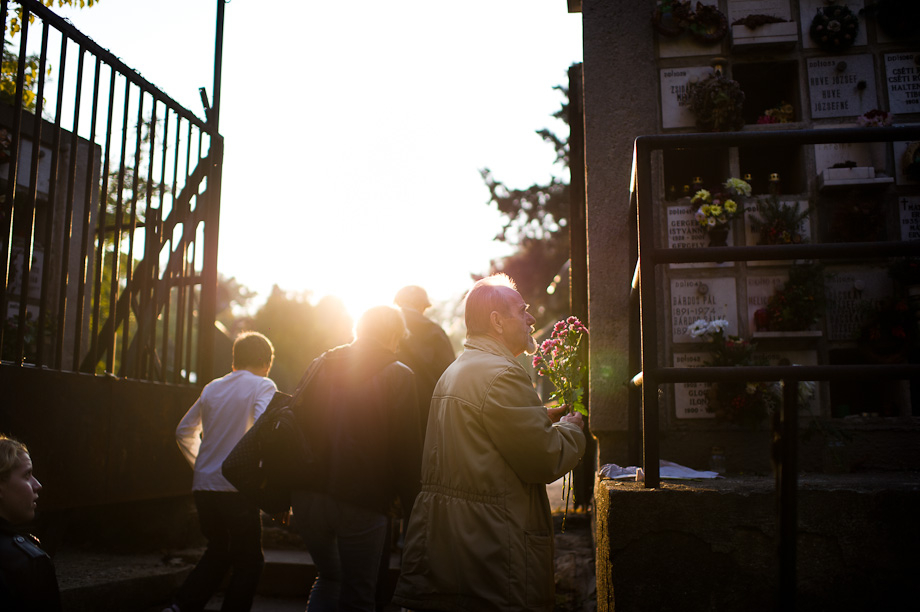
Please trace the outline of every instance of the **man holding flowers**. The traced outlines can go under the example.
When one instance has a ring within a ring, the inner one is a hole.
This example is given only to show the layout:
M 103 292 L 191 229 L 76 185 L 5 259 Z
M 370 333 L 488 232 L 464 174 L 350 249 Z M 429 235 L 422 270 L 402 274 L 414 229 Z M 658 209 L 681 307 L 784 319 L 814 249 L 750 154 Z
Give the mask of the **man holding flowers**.
M 394 599 L 395 604 L 417 611 L 459 611 L 554 610 L 553 525 L 545 487 L 571 470 L 586 450 L 581 413 L 563 414 L 565 407 L 548 411 L 537 394 L 529 374 L 516 359 L 522 352 L 533 353 L 538 348 L 532 336 L 535 320 L 511 280 L 503 274 L 479 280 L 466 298 L 465 315 L 467 334 L 464 353 L 443 373 L 433 394 L 423 455 L 422 485 L 409 522 L 402 562 L 402 571 Z

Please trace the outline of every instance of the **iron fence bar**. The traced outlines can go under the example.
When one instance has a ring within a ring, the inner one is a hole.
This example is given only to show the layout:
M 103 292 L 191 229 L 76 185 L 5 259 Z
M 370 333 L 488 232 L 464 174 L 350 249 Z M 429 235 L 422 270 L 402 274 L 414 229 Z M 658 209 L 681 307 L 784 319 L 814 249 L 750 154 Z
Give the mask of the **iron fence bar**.
M 76 305 L 76 322 L 74 348 L 72 359 L 75 369 L 79 369 L 83 339 L 83 325 L 88 261 L 91 255 L 88 243 L 93 215 L 92 199 L 94 183 L 95 154 L 94 150 L 97 122 L 99 95 L 99 83 L 101 68 L 101 59 L 96 56 L 93 78 L 93 96 L 91 108 L 90 134 L 87 144 L 88 150 L 83 199 L 84 203 L 82 219 L 82 228 L 80 240 L 80 253 Z
M 4 279 L 0 292 L 0 316 L 3 324 L 0 324 L 0 351 L 8 339 L 4 337 L 7 317 L 8 301 L 9 268 L 11 264 L 12 236 L 14 227 L 16 186 L 18 178 L 19 158 L 21 135 L 21 123 L 23 106 L 22 97 L 24 86 L 26 55 L 26 41 L 28 30 L 28 9 L 23 7 L 23 22 L 20 32 L 21 37 L 16 79 L 14 90 L 14 113 L 11 132 L 11 157 L 8 170 L 8 180 L 5 192 L 5 199 L 0 227 L 3 242 L 0 254 L 0 265 Z
M 67 63 L 67 45 L 62 43 L 60 51 L 55 119 L 53 129 L 50 170 L 50 176 L 56 179 L 58 175 L 60 164 L 60 150 L 62 134 L 61 126 L 63 119 L 62 115 L 65 75 L 65 71 Z M 47 320 L 49 303 L 53 295 L 51 290 L 52 272 L 52 265 L 45 265 L 43 271 L 42 288 L 40 298 L 39 326 L 42 330 L 48 325 L 57 329 L 57 323 Z M 54 215 L 58 193 L 57 180 L 51 180 L 49 187 L 49 213 L 45 231 L 45 241 L 47 252 L 50 252 L 54 237 Z M 60 362 L 57 358 L 57 352 L 58 334 L 52 336 L 52 343 L 51 366 L 60 368 Z M 39 356 L 37 360 L 39 365 L 44 365 L 44 340 L 40 339 L 38 348 Z
M 652 249 L 657 263 L 661 264 L 682 262 L 695 262 L 765 260 L 810 259 L 834 259 L 855 260 L 867 258 L 903 257 L 917 254 L 920 249 L 920 240 L 905 241 L 845 243 L 814 243 L 798 244 L 691 248 L 683 249 L 658 247 Z
M 125 270 L 125 286 L 122 292 L 127 294 L 127 303 L 132 305 L 132 296 L 134 288 L 133 282 L 135 233 L 137 225 L 137 217 L 138 195 L 144 121 L 143 114 L 145 96 L 141 91 L 139 95 L 135 135 L 134 164 L 132 175 L 130 206 L 130 211 L 127 233 L 128 249 Z M 129 307 L 127 315 L 124 320 L 124 332 L 122 336 L 122 369 L 127 377 L 136 377 L 137 354 L 129 355 L 128 348 L 131 341 L 131 319 L 130 314 L 133 309 Z
M 646 146 L 637 139 L 633 161 L 634 187 L 637 203 L 637 229 L 639 252 L 640 323 L 642 352 L 641 356 L 642 368 L 645 378 L 642 388 L 643 444 L 643 465 L 645 472 L 645 487 L 656 488 L 660 485 L 659 446 L 658 382 L 656 378 L 658 337 L 657 333 L 656 256 L 654 249 L 655 232 L 652 206 L 641 206 L 646 197 L 651 200 L 652 187 L 650 174 L 639 161 L 647 158 Z
M 180 195 L 169 217 L 163 224 L 164 230 L 161 235 L 172 244 L 172 231 L 179 223 L 183 223 L 183 232 L 179 244 L 183 244 L 190 232 L 200 221 L 202 211 L 196 209 L 194 213 L 190 212 L 187 202 L 194 194 L 201 182 L 204 169 L 202 165 L 192 173 L 189 183 Z M 124 292 L 119 297 L 115 306 L 116 316 L 108 318 L 97 335 L 101 338 L 105 338 L 122 323 L 129 292 Z M 143 276 L 162 250 L 165 241 L 152 253 L 150 258 L 146 257 L 138 263 L 134 276 Z M 167 268 L 178 267 L 181 275 L 182 267 L 179 263 L 179 250 L 171 253 Z
M 629 306 L 628 360 L 630 372 L 638 371 L 642 366 L 642 351 L 639 283 L 640 263 L 638 253 L 638 203 L 636 191 L 634 187 L 635 167 L 633 167 L 630 194 L 630 217 L 636 219 L 636 224 L 630 224 L 629 236 L 630 260 L 633 271 L 628 302 Z M 642 458 L 643 441 L 642 436 L 642 388 L 635 385 L 628 385 L 627 458 L 629 465 L 638 465 Z
M 165 308 L 166 314 L 164 318 L 164 330 L 162 346 L 162 368 L 161 381 L 166 382 L 170 354 L 169 350 L 170 326 L 170 319 L 172 311 L 172 288 L 169 282 L 171 273 L 168 268 L 164 271 L 166 292 L 165 298 L 166 304 Z M 181 141 L 181 131 L 182 117 L 177 117 L 175 132 L 176 153 L 173 158 L 171 194 L 174 208 L 175 207 L 179 162 L 178 152 Z M 164 238 L 168 232 L 169 248 L 171 253 L 175 247 L 171 231 L 167 232 L 164 225 Z
M 63 222 L 63 243 L 61 256 L 60 291 L 58 303 L 58 331 L 57 354 L 56 358 L 59 364 L 63 362 L 64 334 L 66 327 L 66 319 L 67 291 L 70 279 L 70 245 L 73 226 L 74 203 L 76 186 L 77 168 L 77 162 L 79 155 L 79 130 L 84 62 L 85 55 L 82 49 L 78 49 L 78 56 L 76 82 L 76 93 L 74 99 L 74 112 L 67 179 L 67 189 Z M 61 42 L 66 45 L 66 40 Z M 76 326 L 81 323 L 76 321 Z
M 185 378 L 187 382 L 191 382 L 191 374 L 193 367 L 193 336 L 195 327 L 194 323 L 195 319 L 195 306 L 198 302 L 196 292 L 196 287 L 189 284 L 187 294 L 187 319 L 185 347 Z M 196 271 L 195 262 L 197 251 L 197 241 L 192 238 L 187 252 L 189 256 L 188 266 L 183 275 L 185 277 L 194 275 Z M 196 197 L 196 212 L 201 201 Z
M 31 284 L 33 245 L 36 230 L 35 225 L 38 185 L 38 167 L 41 145 L 43 101 L 45 82 L 45 66 L 47 61 L 48 25 L 43 24 L 39 68 L 39 79 L 37 87 L 36 104 L 32 132 L 32 142 L 31 161 L 27 194 L 27 222 L 28 228 L 22 248 L 22 268 L 20 288 L 20 301 L 17 322 L 17 331 L 15 347 L 15 362 L 20 363 L 24 361 L 28 306 Z M 41 336 L 36 336 L 40 341 Z
M 94 55 L 102 58 L 104 62 L 115 69 L 130 82 L 173 109 L 184 118 L 188 120 L 205 132 L 210 132 L 210 126 L 204 121 L 185 108 L 153 84 L 146 80 L 135 70 L 128 66 L 112 53 L 81 32 L 67 20 L 59 16 L 36 0 L 21 0 L 20 3 L 23 7 L 24 15 L 26 10 L 35 14 L 52 25 L 63 34 L 75 42 L 83 49 L 88 51 Z
M 642 142 L 642 151 L 684 149 L 697 149 L 735 147 L 750 145 L 782 145 L 825 144 L 868 142 L 888 142 L 898 140 L 912 140 L 920 137 L 920 125 L 897 126 L 862 128 L 843 128 L 733 132 L 696 133 L 647 135 L 637 137 L 636 142 Z
M 154 309 L 149 295 L 150 283 L 150 274 L 155 271 L 155 258 L 151 258 L 150 263 L 141 278 L 140 289 L 140 306 L 138 314 L 137 336 L 140 341 L 135 376 L 140 371 L 141 377 L 146 378 L 148 374 L 146 367 L 149 344 L 147 337 L 148 330 L 152 322 L 149 320 Z M 151 217 L 154 161 L 156 138 L 157 112 L 158 103 L 153 99 L 148 134 L 149 144 L 144 209 L 144 220 L 152 225 L 145 228 L 144 259 L 149 258 L 155 245 L 156 233 L 154 221 Z
M 116 322 L 116 308 L 120 271 L 121 230 L 123 225 L 123 195 L 125 175 L 125 157 L 126 153 L 130 96 L 130 81 L 125 80 L 124 104 L 117 184 L 116 183 L 114 229 L 112 243 L 112 268 L 109 286 L 109 319 L 114 323 L 109 329 L 110 335 L 106 340 L 106 349 L 108 353 L 106 372 L 115 372 L 116 342 L 117 327 Z M 122 334 L 126 332 L 128 326 L 124 325 Z
M 779 562 L 779 594 L 776 609 L 781 612 L 795 612 L 796 604 L 796 578 L 797 572 L 796 559 L 797 521 L 797 477 L 798 467 L 797 446 L 798 424 L 798 378 L 783 380 L 783 399 L 780 411 L 780 425 L 775 432 L 779 434 L 778 449 L 774 448 L 774 453 L 778 454 L 779 465 L 775 467 L 776 488 L 778 492 L 777 503 L 777 518 L 779 529 L 778 554 Z
M 900 380 L 920 375 L 920 364 L 900 363 L 894 364 L 822 365 L 743 366 L 733 367 L 704 366 L 687 368 L 671 367 L 657 367 L 641 373 L 647 381 L 651 375 L 660 383 L 752 381 L 779 381 L 793 376 L 799 380 L 815 381 L 824 380 L 866 380 L 889 379 Z
M 106 135 L 104 147 L 104 159 L 101 165 L 100 171 L 102 182 L 99 199 L 99 215 L 96 233 L 97 238 L 96 255 L 92 324 L 92 335 L 89 359 L 91 371 L 95 372 L 100 357 L 99 348 L 100 338 L 103 337 L 100 331 L 102 285 L 104 278 L 105 254 L 105 228 L 107 221 L 108 199 L 109 169 L 111 161 L 111 143 L 112 127 L 114 119 L 114 99 L 116 79 L 116 72 L 110 69 L 109 89 L 107 103 L 108 108 L 106 124 Z

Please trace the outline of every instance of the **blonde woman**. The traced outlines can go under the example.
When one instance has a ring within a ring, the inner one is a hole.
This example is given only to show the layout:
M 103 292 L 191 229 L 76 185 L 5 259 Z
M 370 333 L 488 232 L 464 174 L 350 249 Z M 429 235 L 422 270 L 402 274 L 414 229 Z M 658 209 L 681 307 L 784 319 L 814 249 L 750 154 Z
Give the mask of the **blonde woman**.
M 31 458 L 25 445 L 0 433 L 0 609 L 15 611 L 61 611 L 58 585 L 53 564 L 49 556 L 40 548 L 38 540 L 33 536 L 21 530 L 22 526 L 30 522 L 34 517 L 36 505 L 42 486 L 34 476 Z

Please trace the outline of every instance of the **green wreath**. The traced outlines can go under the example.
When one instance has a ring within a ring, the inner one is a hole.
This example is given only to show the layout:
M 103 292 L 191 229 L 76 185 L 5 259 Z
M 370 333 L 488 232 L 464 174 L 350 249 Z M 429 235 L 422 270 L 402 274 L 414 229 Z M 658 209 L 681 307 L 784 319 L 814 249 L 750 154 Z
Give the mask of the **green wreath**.
M 846 49 L 853 45 L 859 30 L 859 21 L 856 15 L 845 5 L 832 5 L 818 9 L 816 14 L 812 21 L 809 32 L 811 39 L 821 48 L 830 51 L 838 51 Z

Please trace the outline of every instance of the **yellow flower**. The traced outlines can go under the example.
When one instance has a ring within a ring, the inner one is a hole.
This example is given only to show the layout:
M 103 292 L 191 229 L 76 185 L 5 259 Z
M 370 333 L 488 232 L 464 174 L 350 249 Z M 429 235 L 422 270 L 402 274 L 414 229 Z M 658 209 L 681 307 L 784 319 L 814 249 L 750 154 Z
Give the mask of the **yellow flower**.
M 711 194 L 708 190 L 702 189 L 697 191 L 691 200 L 691 203 L 695 204 L 699 202 L 705 202 L 707 203 L 711 201 Z
M 724 207 L 725 211 L 729 214 L 733 214 L 737 212 L 737 203 L 730 199 L 724 202 Z
M 722 215 L 722 207 L 718 205 L 714 205 L 710 206 L 710 214 L 714 217 L 718 217 Z

